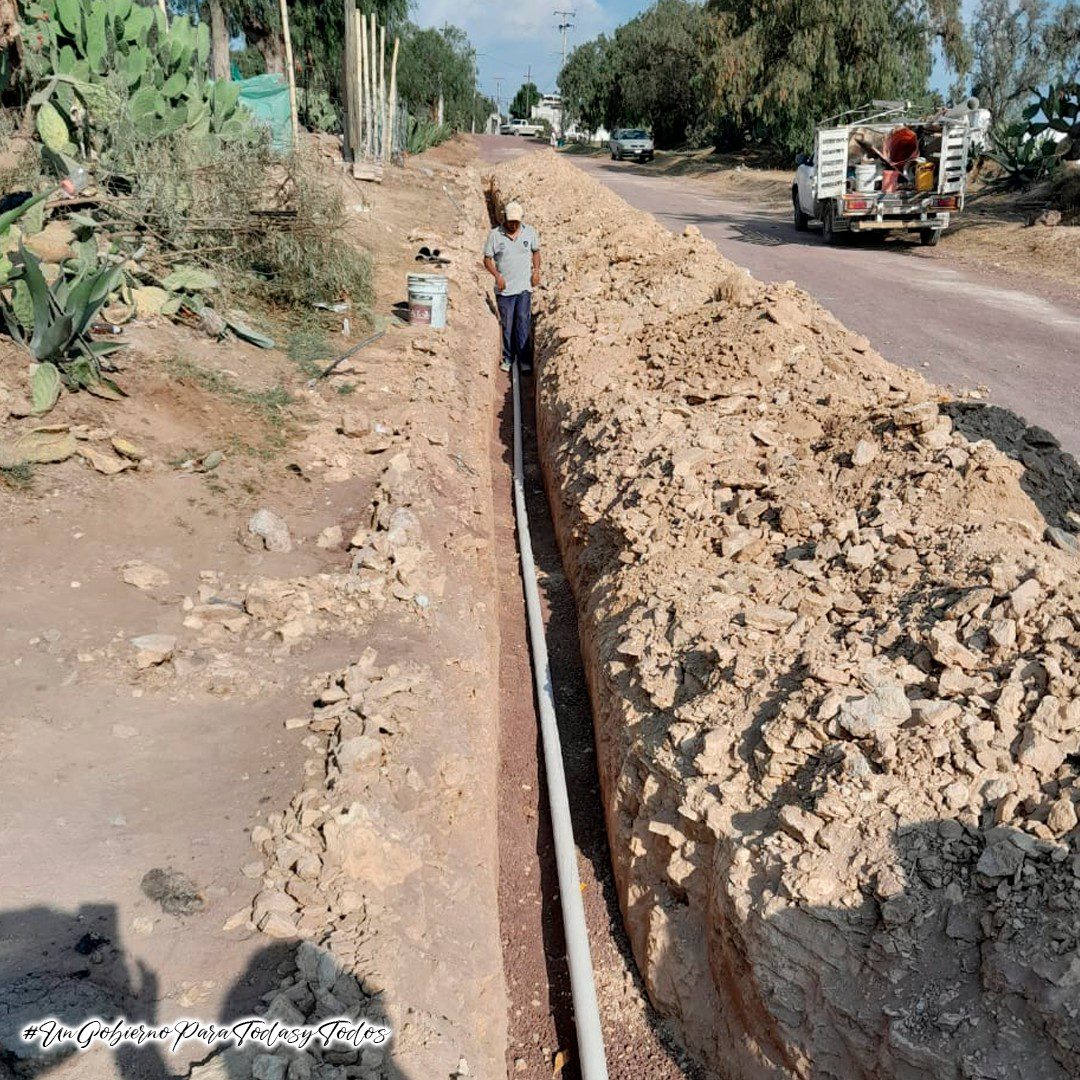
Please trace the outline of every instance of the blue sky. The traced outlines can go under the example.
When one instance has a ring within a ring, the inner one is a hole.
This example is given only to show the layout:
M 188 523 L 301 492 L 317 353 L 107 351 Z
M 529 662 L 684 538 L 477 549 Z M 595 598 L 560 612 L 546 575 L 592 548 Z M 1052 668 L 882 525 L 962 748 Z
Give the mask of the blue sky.
M 478 52 L 480 89 L 493 97 L 495 92 L 494 76 L 503 76 L 501 95 L 504 109 L 508 100 L 522 84 L 531 65 L 533 79 L 542 91 L 556 90 L 555 80 L 561 61 L 561 35 L 557 28 L 559 17 L 553 13 L 556 8 L 576 11 L 575 28 L 568 34 L 568 49 L 613 29 L 650 4 L 639 0 L 499 0 L 416 0 L 411 17 L 421 26 L 440 26 L 447 22 L 465 29 Z
M 505 111 L 506 104 L 523 82 L 530 66 L 534 80 L 542 91 L 556 90 L 555 81 L 561 58 L 561 37 L 557 27 L 560 18 L 553 13 L 556 8 L 576 10 L 575 27 L 568 36 L 569 49 L 619 25 L 651 4 L 642 0 L 499 0 L 414 0 L 412 18 L 422 26 L 439 26 L 448 23 L 464 28 L 477 50 L 480 89 L 491 96 L 495 95 L 495 76 L 502 76 L 501 100 Z M 953 80 L 939 61 L 931 81 L 935 88 L 945 91 Z M 969 16 L 976 0 L 962 0 L 965 15 Z

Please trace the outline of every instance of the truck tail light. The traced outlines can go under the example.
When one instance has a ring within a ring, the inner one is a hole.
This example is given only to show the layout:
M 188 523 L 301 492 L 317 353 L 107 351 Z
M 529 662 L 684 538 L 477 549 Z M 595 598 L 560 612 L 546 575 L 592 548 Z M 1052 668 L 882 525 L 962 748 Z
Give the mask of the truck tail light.
M 958 197 L 954 195 L 952 196 L 937 196 L 931 200 L 931 207 L 935 209 L 952 210 L 956 209 L 958 204 Z
M 845 196 L 844 203 L 846 211 L 862 211 L 869 210 L 872 206 L 872 201 L 868 199 L 848 196 Z

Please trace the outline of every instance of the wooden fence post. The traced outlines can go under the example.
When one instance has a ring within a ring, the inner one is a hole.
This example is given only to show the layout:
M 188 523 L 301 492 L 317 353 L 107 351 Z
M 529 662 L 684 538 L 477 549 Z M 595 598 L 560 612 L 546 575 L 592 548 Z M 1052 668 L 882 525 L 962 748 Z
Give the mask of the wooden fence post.
M 289 23 L 287 0 L 280 0 L 280 12 L 284 42 L 285 62 L 289 93 L 292 133 L 292 139 L 294 150 L 299 148 L 299 129 L 297 99 L 292 47 Z
M 357 77 L 360 89 L 360 144 L 363 148 L 365 159 L 370 151 L 370 142 L 368 120 L 368 115 L 370 103 L 367 76 L 368 60 L 367 37 L 367 25 L 366 18 L 361 11 L 355 10 L 354 16 L 358 31 L 358 37 L 359 45 L 358 54 Z
M 399 48 L 399 39 L 395 36 L 391 65 L 389 97 L 387 114 L 388 120 L 388 132 L 384 147 L 384 163 L 389 164 L 393 150 L 394 134 L 396 124 L 397 102 L 396 71 Z
M 376 157 L 381 160 L 384 156 L 384 148 L 386 140 L 386 90 L 385 67 L 385 51 L 386 37 L 385 24 L 380 29 L 379 78 L 379 107 L 380 141 Z
M 377 153 L 377 130 L 376 132 L 378 79 L 377 72 L 377 31 L 376 16 L 373 11 L 370 15 L 370 23 L 368 41 L 370 52 L 367 58 L 368 70 L 370 144 L 369 149 L 369 154 L 374 157 Z
M 355 0 L 343 0 L 343 10 L 345 22 L 345 43 L 343 76 L 346 114 L 344 128 L 344 148 L 346 160 L 355 160 L 357 144 L 358 107 L 356 77 L 356 26 L 353 14 L 355 7 Z

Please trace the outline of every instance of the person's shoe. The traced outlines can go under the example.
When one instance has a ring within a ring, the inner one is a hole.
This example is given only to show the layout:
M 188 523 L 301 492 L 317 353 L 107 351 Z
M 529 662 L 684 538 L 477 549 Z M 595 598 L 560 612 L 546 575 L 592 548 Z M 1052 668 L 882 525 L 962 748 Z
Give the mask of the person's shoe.
M 509 360 L 503 359 L 500 364 L 500 370 L 504 372 L 509 372 L 511 366 Z

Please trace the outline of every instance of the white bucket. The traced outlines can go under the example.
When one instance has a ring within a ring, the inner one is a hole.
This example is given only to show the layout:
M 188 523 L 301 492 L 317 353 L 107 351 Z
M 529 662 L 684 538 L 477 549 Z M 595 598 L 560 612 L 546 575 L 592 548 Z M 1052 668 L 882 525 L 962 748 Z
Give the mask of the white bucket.
M 444 275 L 426 274 L 409 274 L 407 278 L 409 317 L 410 325 L 424 325 L 433 328 L 445 328 L 447 317 L 447 304 L 448 282 Z
M 876 164 L 871 163 L 869 164 L 859 164 L 855 166 L 855 190 L 861 193 L 869 193 L 875 190 L 875 183 L 877 176 L 878 168 Z

